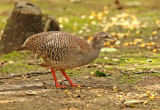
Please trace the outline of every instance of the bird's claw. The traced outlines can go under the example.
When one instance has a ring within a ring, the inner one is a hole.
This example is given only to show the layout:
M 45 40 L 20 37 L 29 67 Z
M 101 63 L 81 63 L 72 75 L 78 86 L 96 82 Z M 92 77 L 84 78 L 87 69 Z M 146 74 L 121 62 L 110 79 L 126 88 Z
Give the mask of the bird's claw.
M 57 88 L 66 88 L 66 86 L 60 85 L 56 85 Z

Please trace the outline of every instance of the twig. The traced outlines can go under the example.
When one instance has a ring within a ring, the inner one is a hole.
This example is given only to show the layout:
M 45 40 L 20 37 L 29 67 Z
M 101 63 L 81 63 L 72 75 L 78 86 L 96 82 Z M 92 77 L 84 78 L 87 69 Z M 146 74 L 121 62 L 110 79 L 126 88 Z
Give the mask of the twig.
M 25 76 L 29 77 L 34 76 L 43 75 L 50 74 L 52 72 L 50 71 L 42 72 L 36 71 L 32 71 L 26 74 L 21 75 L 17 75 L 11 74 L 10 76 L 6 77 L 0 77 L 0 80 L 9 79 L 11 79 L 17 77 L 25 77 Z

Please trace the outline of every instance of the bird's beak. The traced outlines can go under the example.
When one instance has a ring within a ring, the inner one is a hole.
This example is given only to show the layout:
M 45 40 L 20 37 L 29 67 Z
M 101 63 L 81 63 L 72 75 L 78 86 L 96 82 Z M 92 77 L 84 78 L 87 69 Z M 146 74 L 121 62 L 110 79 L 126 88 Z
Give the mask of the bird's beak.
M 108 37 L 106 40 L 106 41 L 111 43 L 114 44 L 116 43 L 117 39 L 116 38 Z

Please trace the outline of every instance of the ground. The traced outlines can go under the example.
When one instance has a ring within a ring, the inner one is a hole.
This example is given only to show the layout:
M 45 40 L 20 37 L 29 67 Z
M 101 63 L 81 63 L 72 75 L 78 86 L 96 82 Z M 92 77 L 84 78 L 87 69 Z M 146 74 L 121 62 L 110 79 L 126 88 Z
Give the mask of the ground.
M 97 5 L 96 0 L 91 0 L 74 3 L 64 0 L 59 1 L 55 0 L 51 1 L 47 0 L 45 2 L 38 0 L 29 0 L 41 8 L 45 14 L 50 14 L 54 16 L 58 19 L 62 31 L 68 32 L 79 36 L 89 42 L 92 41 L 91 37 L 95 32 L 104 31 L 117 38 L 117 42 L 114 46 L 107 42 L 104 47 L 95 61 L 87 65 L 66 71 L 66 72 L 74 83 L 85 85 L 84 87 L 71 87 L 58 70 L 56 73 L 59 83 L 68 87 L 66 88 L 55 88 L 54 81 L 52 75 L 48 68 L 42 66 L 43 61 L 42 58 L 34 59 L 34 55 L 29 51 L 14 51 L 9 54 L 4 54 L 0 56 L 0 106 L 1 110 L 23 110 L 21 109 L 30 110 L 77 110 L 84 109 L 88 110 L 92 109 L 109 110 L 120 110 L 118 109 L 127 110 L 160 110 L 160 62 L 159 45 L 160 13 L 159 15 L 160 7 L 159 9 L 160 3 L 155 0 L 148 0 L 147 2 L 144 0 L 133 0 L 131 1 L 123 0 L 120 5 L 122 6 L 118 6 L 111 0 L 103 0 Z M 0 28 L 2 31 L 13 5 L 13 1 L 9 0 L 6 3 L 1 1 L 0 12 Z M 103 72 L 98 75 L 94 74 L 98 71 Z M 100 77 L 103 73 L 107 76 Z

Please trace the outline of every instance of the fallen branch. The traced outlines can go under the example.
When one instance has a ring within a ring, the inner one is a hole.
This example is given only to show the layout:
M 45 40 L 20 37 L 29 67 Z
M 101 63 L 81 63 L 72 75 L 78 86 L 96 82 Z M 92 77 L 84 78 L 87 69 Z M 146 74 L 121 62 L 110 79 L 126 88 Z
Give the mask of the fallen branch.
M 17 75 L 11 74 L 10 76 L 6 77 L 0 77 L 0 80 L 8 79 L 12 79 L 16 77 L 30 77 L 34 76 L 43 75 L 50 74 L 52 72 L 50 71 L 42 72 L 36 71 L 32 71 L 26 74 L 21 75 Z

